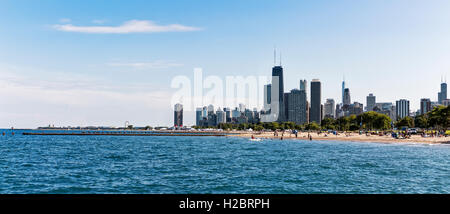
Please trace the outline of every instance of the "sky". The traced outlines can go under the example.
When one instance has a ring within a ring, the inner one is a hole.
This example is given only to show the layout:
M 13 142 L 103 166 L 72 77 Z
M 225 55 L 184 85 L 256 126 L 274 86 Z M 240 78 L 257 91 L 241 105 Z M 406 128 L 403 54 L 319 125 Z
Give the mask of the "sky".
M 250 76 L 271 75 L 274 47 L 281 53 L 284 72 L 285 91 L 299 87 L 299 79 L 320 79 L 322 83 L 322 102 L 331 97 L 341 103 L 341 83 L 344 76 L 353 100 L 366 104 L 366 95 L 373 93 L 377 98 L 377 102 L 394 102 L 399 99 L 410 99 L 412 110 L 418 110 L 421 97 L 436 101 L 442 76 L 450 77 L 450 1 L 442 0 L 341 0 L 292 1 L 244 0 L 212 1 L 194 0 L 165 1 L 69 0 L 0 0 L 0 127 L 34 128 L 51 124 L 58 126 L 85 126 L 89 125 L 122 126 L 127 121 L 136 126 L 167 126 L 173 124 L 173 111 L 170 98 L 177 91 L 169 86 L 175 76 L 184 75 L 192 79 L 194 68 L 202 68 L 205 76 L 213 75 L 221 77 L 237 75 Z M 185 112 L 185 125 L 193 125 L 195 112 Z

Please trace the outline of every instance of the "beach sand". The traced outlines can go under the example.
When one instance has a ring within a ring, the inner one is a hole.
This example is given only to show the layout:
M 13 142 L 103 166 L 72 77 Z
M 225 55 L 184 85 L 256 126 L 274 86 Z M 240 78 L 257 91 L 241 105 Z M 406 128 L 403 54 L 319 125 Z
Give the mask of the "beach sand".
M 366 136 L 366 134 L 352 133 L 347 133 L 348 137 L 343 133 L 339 133 L 339 135 L 329 134 L 321 133 L 320 135 L 316 132 L 311 132 L 309 133 L 312 137 L 312 140 L 327 140 L 344 141 L 367 142 L 373 142 L 396 143 L 416 143 L 439 144 L 450 144 L 450 137 L 423 137 L 420 135 L 413 135 L 407 139 L 399 139 L 393 138 L 390 134 L 381 136 L 376 135 L 372 135 Z M 252 134 L 255 138 L 259 138 L 280 139 L 281 141 L 282 132 L 278 132 L 278 136 L 274 136 L 274 132 L 258 132 L 255 131 L 251 132 L 243 132 L 236 136 L 238 137 L 251 138 Z M 290 139 L 309 140 L 308 135 L 308 132 L 299 132 L 296 139 L 295 134 L 290 134 L 290 132 L 285 132 L 283 138 L 284 139 Z

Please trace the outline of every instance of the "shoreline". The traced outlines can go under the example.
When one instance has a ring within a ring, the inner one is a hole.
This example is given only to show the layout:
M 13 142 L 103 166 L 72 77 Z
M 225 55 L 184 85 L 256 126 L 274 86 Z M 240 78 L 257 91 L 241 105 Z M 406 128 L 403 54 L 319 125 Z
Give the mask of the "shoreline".
M 257 131 L 195 131 L 169 130 L 165 130 L 139 131 L 135 130 L 123 131 L 88 130 L 83 130 L 73 133 L 53 133 L 50 131 L 68 131 L 66 130 L 40 130 L 32 129 L 29 131 L 43 131 L 41 132 L 19 133 L 26 135 L 83 135 L 87 136 L 92 135 L 102 135 L 125 136 L 206 136 L 229 137 L 235 137 L 251 139 L 251 137 L 265 139 L 292 140 L 309 140 L 308 134 L 312 136 L 312 140 L 321 141 L 339 141 L 385 143 L 413 143 L 436 144 L 450 144 L 450 136 L 446 137 L 427 137 L 425 138 L 420 135 L 411 135 L 411 137 L 406 139 L 398 139 L 394 138 L 390 135 L 385 135 L 381 136 L 377 135 L 369 135 L 350 132 L 346 134 L 344 133 L 339 133 L 338 135 L 313 132 L 299 132 L 297 137 L 289 132 L 285 132 L 283 137 L 282 131 L 278 132 L 278 136 L 274 136 L 274 132 L 272 131 L 261 132 Z
M 311 136 L 313 141 L 346 141 L 351 142 L 384 143 L 400 144 L 403 143 L 412 143 L 435 144 L 450 144 L 450 137 L 429 137 L 425 138 L 419 135 L 411 135 L 411 138 L 405 139 L 398 139 L 394 138 L 389 135 L 377 136 L 379 135 L 371 135 L 367 136 L 364 134 L 360 135 L 357 133 L 351 133 L 348 137 L 344 134 L 337 135 L 329 134 L 326 137 L 324 133 L 319 135 L 315 132 L 313 133 L 309 133 Z M 276 139 L 281 140 L 282 136 L 284 140 L 309 140 L 307 132 L 299 132 L 296 139 L 295 134 L 285 133 L 283 137 L 281 133 L 278 133 L 278 136 L 274 136 L 274 132 L 245 132 L 231 136 L 234 137 L 246 138 L 251 139 L 252 135 L 256 138 L 267 139 Z

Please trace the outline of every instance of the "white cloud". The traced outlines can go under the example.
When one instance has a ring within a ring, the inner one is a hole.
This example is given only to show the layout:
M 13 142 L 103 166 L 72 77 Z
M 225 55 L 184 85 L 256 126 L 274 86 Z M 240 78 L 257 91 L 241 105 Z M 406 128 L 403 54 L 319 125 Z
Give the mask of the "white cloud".
M 115 62 L 106 64 L 109 66 L 116 67 L 130 67 L 136 69 L 162 69 L 167 68 L 178 67 L 183 66 L 183 64 L 175 63 L 175 62 L 160 60 L 156 60 L 158 61 L 150 62 L 139 62 L 123 63 L 119 63 Z
M 71 24 L 57 25 L 52 25 L 56 30 L 68 32 L 92 33 L 97 34 L 116 34 L 139 33 L 147 33 L 170 32 L 182 32 L 197 31 L 201 29 L 199 28 L 193 27 L 176 24 L 164 25 L 159 25 L 151 21 L 145 20 L 131 20 L 126 22 L 119 26 L 76 26 Z

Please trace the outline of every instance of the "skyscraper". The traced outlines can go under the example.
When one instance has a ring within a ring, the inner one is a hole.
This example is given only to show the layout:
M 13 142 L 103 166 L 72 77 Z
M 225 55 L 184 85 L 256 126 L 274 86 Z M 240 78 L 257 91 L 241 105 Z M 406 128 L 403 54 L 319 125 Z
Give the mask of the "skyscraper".
M 222 110 L 224 110 L 226 117 L 226 122 L 229 123 L 233 120 L 231 120 L 232 116 L 231 118 L 231 112 L 230 108 L 225 108 Z
M 285 93 L 285 102 L 287 107 L 286 114 L 286 120 L 298 124 L 303 124 L 308 122 L 308 118 L 307 113 L 308 113 L 307 108 L 306 94 L 304 90 L 293 89 L 289 93 Z
M 241 103 L 239 105 L 239 111 L 243 113 L 244 112 L 246 108 L 245 104 Z
M 300 80 L 300 84 L 299 87 L 300 85 L 299 89 L 305 91 L 306 93 L 307 89 L 307 80 Z
M 208 110 L 206 106 L 205 105 L 202 109 L 202 115 L 205 119 L 206 118 L 208 114 Z
M 376 100 L 376 96 L 375 96 L 371 93 L 370 92 L 369 96 L 366 97 L 367 105 L 367 111 L 373 111 L 374 106 L 375 108 Z
M 226 123 L 226 114 L 223 110 L 219 108 L 218 110 L 217 108 L 216 114 L 217 116 L 216 121 L 217 119 L 216 124 Z
M 431 111 L 431 100 L 427 98 L 422 98 L 420 101 L 420 113 L 421 115 L 425 114 L 430 111 Z
M 343 104 L 344 104 L 344 100 L 346 99 L 344 99 L 345 95 L 344 93 L 345 91 L 345 80 L 343 80 L 342 83 L 342 101 L 341 99 L 342 103 Z
M 321 84 L 320 80 L 316 79 L 313 79 L 311 82 L 311 98 L 310 117 L 310 121 L 319 124 L 321 123 L 322 114 L 321 105 Z
M 350 91 L 349 88 L 345 88 L 344 91 L 343 104 L 346 105 L 350 105 L 351 103 Z
M 200 121 L 203 120 L 203 113 L 202 108 L 196 108 L 196 126 L 200 126 Z
M 207 114 L 208 116 L 211 115 L 215 114 L 214 106 L 211 104 L 209 106 L 208 104 L 207 110 Z
M 438 94 L 438 102 L 439 104 L 443 104 L 443 100 L 446 100 L 447 98 L 447 84 L 444 82 L 442 82 L 440 86 L 440 92 Z
M 404 99 L 399 99 L 401 100 L 396 101 L 396 119 L 399 120 L 407 116 L 409 116 L 410 108 L 410 102 L 408 100 Z
M 270 109 L 271 99 L 271 84 L 266 84 L 268 85 L 264 85 L 264 110 L 267 111 Z
M 277 112 L 278 110 L 278 118 L 279 122 L 284 120 L 283 116 L 284 114 L 284 93 L 283 72 L 283 68 L 280 66 L 274 66 L 272 70 L 272 75 L 271 96 L 271 107 L 272 113 L 273 113 L 277 114 L 276 110 Z
M 175 105 L 174 110 L 174 126 L 177 127 L 182 127 L 183 125 L 183 108 L 182 104 L 179 104 L 179 103 Z
M 335 117 L 335 111 L 336 113 L 335 107 L 335 103 L 334 99 L 327 99 L 325 104 L 324 107 L 324 117 L 336 118 Z

